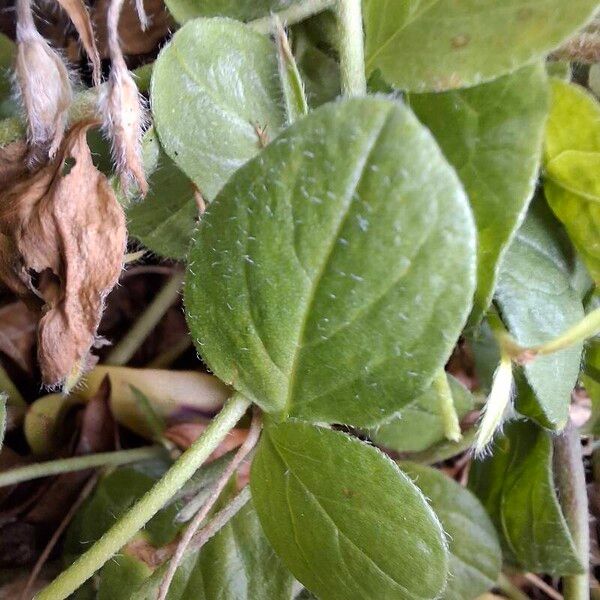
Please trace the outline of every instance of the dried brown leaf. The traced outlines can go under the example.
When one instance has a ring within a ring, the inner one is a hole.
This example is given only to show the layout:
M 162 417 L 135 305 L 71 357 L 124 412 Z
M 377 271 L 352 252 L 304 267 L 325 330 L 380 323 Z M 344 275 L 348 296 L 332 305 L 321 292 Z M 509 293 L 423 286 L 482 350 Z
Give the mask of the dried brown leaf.
M 209 424 L 201 423 L 180 423 L 170 427 L 164 432 L 164 437 L 177 445 L 180 449 L 187 449 L 203 434 Z M 225 438 L 211 455 L 209 460 L 214 460 L 239 447 L 244 441 L 248 434 L 248 430 L 235 428 L 231 430 Z
M 30 310 L 21 302 L 15 302 L 0 308 L 0 351 L 8 356 L 26 372 L 31 372 L 33 368 L 32 359 L 32 350 L 34 345 L 38 318 L 36 314 Z
M 85 49 L 91 64 L 93 81 L 94 85 L 99 85 L 101 77 L 101 69 L 100 58 L 97 46 L 92 23 L 87 8 L 82 0 L 57 0 L 72 21 L 79 35 L 82 44 Z
M 56 160 L 32 174 L 18 178 L 0 193 L 0 241 L 3 245 L 0 275 L 13 290 L 31 302 L 37 297 L 43 308 L 38 331 L 38 356 L 45 385 L 54 385 L 65 382 L 74 369 L 85 369 L 90 363 L 89 353 L 94 342 L 105 298 L 116 283 L 122 266 L 126 240 L 125 217 L 106 176 L 94 167 L 85 135 L 92 123 L 85 122 L 74 126 L 66 137 Z

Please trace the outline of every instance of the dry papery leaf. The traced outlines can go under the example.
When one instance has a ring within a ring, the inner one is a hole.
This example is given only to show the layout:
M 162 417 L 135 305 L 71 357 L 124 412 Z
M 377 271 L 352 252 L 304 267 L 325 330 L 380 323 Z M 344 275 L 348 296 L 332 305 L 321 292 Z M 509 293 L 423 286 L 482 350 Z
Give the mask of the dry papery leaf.
M 0 351 L 12 359 L 23 371 L 31 373 L 33 369 L 32 359 L 37 325 L 37 315 L 21 302 L 14 302 L 0 308 Z
M 122 266 L 126 241 L 126 230 L 124 214 L 106 177 L 93 164 L 86 138 L 86 131 L 96 123 L 87 121 L 75 124 L 67 134 L 58 154 L 52 162 L 32 173 L 14 170 L 15 176 L 0 192 L 0 279 L 29 304 L 42 309 L 38 330 L 38 354 L 44 385 L 51 386 L 62 384 L 76 371 L 84 370 L 91 365 L 90 350 L 96 340 L 96 333 L 106 296 L 117 282 Z

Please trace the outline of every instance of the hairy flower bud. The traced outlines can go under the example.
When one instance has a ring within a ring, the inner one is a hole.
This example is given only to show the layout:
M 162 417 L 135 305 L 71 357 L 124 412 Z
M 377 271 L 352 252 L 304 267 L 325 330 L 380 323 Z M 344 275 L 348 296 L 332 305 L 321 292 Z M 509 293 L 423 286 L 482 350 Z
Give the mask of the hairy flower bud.
M 123 0 L 112 0 L 107 15 L 108 42 L 112 65 L 106 90 L 101 99 L 100 109 L 103 116 L 104 126 L 112 142 L 113 157 L 120 174 L 123 187 L 127 189 L 133 180 L 136 184 L 144 196 L 148 190 L 141 157 L 141 139 L 146 120 L 146 111 L 141 97 L 123 58 L 118 39 L 118 22 Z
M 30 160 L 35 162 L 55 154 L 62 140 L 66 123 L 66 114 L 73 97 L 68 71 L 61 57 L 38 32 L 33 21 L 30 0 L 17 0 L 17 28 L 16 32 L 17 46 L 16 73 L 20 94 L 25 111 L 30 149 Z

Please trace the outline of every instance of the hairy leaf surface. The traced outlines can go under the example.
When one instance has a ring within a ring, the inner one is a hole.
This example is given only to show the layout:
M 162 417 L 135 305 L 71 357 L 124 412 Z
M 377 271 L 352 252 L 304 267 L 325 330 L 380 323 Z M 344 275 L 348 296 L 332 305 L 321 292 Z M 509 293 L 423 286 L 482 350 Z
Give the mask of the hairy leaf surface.
M 552 216 L 544 205 L 536 202 L 507 252 L 502 268 L 496 296 L 504 321 L 519 343 L 526 347 L 542 343 L 554 338 L 582 319 L 584 315 L 582 302 L 570 284 L 570 268 L 559 242 L 552 233 L 556 226 Z M 570 347 L 546 356 L 539 356 L 524 367 L 525 378 L 535 394 L 535 401 L 524 403 L 519 409 L 545 427 L 560 429 L 566 423 L 572 390 L 577 380 L 581 358 L 582 344 L 575 344 Z
M 470 471 L 469 486 L 482 502 L 500 534 L 506 559 L 532 572 L 542 572 L 560 575 L 579 573 L 581 569 L 572 538 L 561 510 L 555 490 L 552 467 L 552 436 L 528 421 L 515 421 L 505 426 L 505 434 L 494 441 L 494 453 L 484 460 L 474 461 Z
M 564 224 L 596 284 L 600 284 L 600 106 L 594 97 L 579 86 L 556 79 L 552 83 L 552 103 L 545 141 L 545 182 L 544 189 L 547 200 L 555 214 Z
M 510 72 L 546 54 L 587 22 L 597 7 L 597 0 L 549 0 L 542 2 L 523 0 L 500 2 L 496 0 L 412 0 L 365 0 L 364 7 L 366 38 L 366 64 L 368 73 L 380 68 L 385 79 L 397 88 L 412 91 L 438 91 L 474 85 Z
M 458 180 L 429 135 L 407 108 L 394 101 L 371 98 L 327 104 L 293 125 L 258 156 L 235 174 L 203 217 L 191 251 L 185 294 L 188 321 L 200 352 L 215 373 L 268 411 L 307 419 L 370 426 L 380 422 L 421 392 L 447 360 L 469 312 L 474 285 L 474 227 L 467 201 Z
M 498 578 L 502 561 L 501 550 L 497 533 L 484 508 L 474 495 L 438 470 L 414 463 L 402 462 L 400 466 L 413 480 L 427 498 L 439 519 L 449 539 L 449 574 L 447 586 L 442 596 L 443 600 L 472 600 L 494 587 Z
M 491 301 L 503 255 L 522 220 L 533 193 L 540 161 L 542 140 L 548 105 L 548 88 L 545 70 L 540 62 L 491 82 L 467 89 L 438 94 L 410 95 L 410 103 L 417 116 L 432 132 L 449 162 L 455 167 L 468 195 L 475 217 L 478 233 L 478 257 L 477 288 L 471 322 L 478 323 Z
M 265 431 L 252 467 L 251 483 L 254 502 L 265 533 L 276 551 L 298 580 L 323 600 L 385 600 L 438 598 L 445 584 L 448 559 L 445 537 L 439 521 L 418 489 L 391 460 L 374 448 L 342 433 L 295 421 L 291 421 L 269 428 Z
M 228 17 L 242 21 L 247 21 L 268 15 L 272 12 L 276 12 L 284 9 L 293 4 L 296 0 L 254 0 L 250 1 L 230 0 L 166 0 L 165 3 L 173 16 L 180 24 L 199 17 Z
M 206 199 L 211 200 L 233 172 L 259 151 L 265 139 L 272 139 L 284 125 L 285 117 L 278 77 L 275 48 L 269 38 L 232 19 L 195 19 L 181 28 L 157 58 L 153 71 L 151 93 L 154 120 L 162 145 L 169 156 L 198 187 Z

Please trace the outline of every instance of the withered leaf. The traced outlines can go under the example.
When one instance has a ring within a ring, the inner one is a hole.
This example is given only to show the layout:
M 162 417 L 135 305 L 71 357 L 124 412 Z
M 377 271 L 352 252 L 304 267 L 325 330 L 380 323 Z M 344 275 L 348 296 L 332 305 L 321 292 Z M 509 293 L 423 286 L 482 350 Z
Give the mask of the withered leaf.
M 90 365 L 89 351 L 94 343 L 105 297 L 117 282 L 122 265 L 126 241 L 126 231 L 124 214 L 105 175 L 94 166 L 86 139 L 86 132 L 95 122 L 76 123 L 67 134 L 54 161 L 33 173 L 17 176 L 0 193 L 0 279 L 31 304 L 36 298 L 42 312 L 38 330 L 38 355 L 44 383 L 50 386 L 64 382 L 75 369 L 83 369 Z
M 22 369 L 27 372 L 31 372 L 33 367 L 31 360 L 37 325 L 37 317 L 35 313 L 28 309 L 26 305 L 21 302 L 15 302 L 0 308 L 0 351 L 7 355 Z

